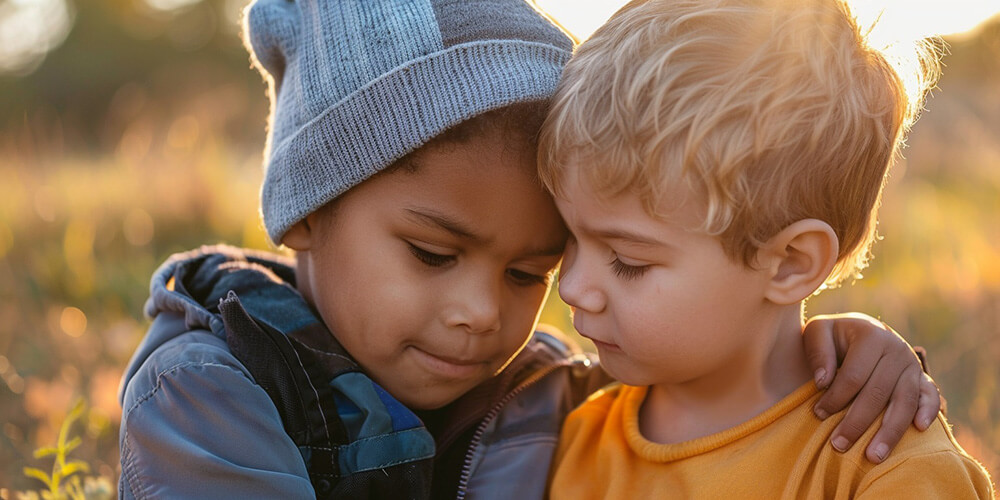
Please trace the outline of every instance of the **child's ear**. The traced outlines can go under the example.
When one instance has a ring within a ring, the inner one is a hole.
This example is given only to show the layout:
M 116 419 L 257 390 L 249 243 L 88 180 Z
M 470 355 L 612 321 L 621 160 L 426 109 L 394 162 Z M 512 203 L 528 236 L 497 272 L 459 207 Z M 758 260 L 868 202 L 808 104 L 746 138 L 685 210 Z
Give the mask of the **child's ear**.
M 817 219 L 804 219 L 791 224 L 770 239 L 760 250 L 759 257 L 770 273 L 770 280 L 765 291 L 765 298 L 773 303 L 785 305 L 792 304 L 804 300 L 825 282 L 836 263 L 839 250 L 839 240 L 830 225 Z
M 313 230 L 316 214 L 312 213 L 295 223 L 285 234 L 282 238 L 281 243 L 285 246 L 298 252 L 308 251 L 311 247 L 315 234 Z

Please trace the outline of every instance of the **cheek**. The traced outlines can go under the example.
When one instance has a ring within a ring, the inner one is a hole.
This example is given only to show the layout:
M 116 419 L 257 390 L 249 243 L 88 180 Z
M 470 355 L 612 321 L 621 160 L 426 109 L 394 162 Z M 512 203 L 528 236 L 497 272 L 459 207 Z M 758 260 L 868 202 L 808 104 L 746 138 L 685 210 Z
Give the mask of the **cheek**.
M 713 328 L 711 323 L 720 311 L 706 304 L 706 299 L 713 299 L 696 286 L 673 286 L 681 281 L 675 277 L 668 279 L 651 280 L 649 286 L 629 294 L 619 290 L 614 313 L 617 328 L 621 336 L 618 340 L 630 354 L 639 358 L 654 360 L 668 353 L 670 357 L 677 353 L 699 349 L 704 342 L 706 334 L 711 335 Z
M 633 307 L 625 312 L 625 316 L 618 318 L 618 329 L 626 334 L 619 339 L 621 347 L 637 358 L 655 360 L 665 351 L 675 352 L 684 344 L 687 339 L 677 336 L 675 332 L 684 332 L 683 317 L 677 318 L 676 313 L 671 307 L 656 307 L 658 303 L 648 303 L 643 307 Z
M 365 343 L 372 335 L 404 332 L 400 324 L 413 325 L 423 320 L 419 312 L 431 308 L 428 304 L 436 294 L 428 293 L 426 280 L 415 279 L 413 270 L 404 259 L 410 256 L 397 253 L 389 253 L 385 245 L 381 246 L 382 251 L 365 250 L 373 248 L 369 241 L 359 241 L 355 244 L 325 254 L 323 259 L 314 269 L 312 280 L 319 292 L 316 301 L 324 320 L 338 336 L 349 343 L 353 338 Z

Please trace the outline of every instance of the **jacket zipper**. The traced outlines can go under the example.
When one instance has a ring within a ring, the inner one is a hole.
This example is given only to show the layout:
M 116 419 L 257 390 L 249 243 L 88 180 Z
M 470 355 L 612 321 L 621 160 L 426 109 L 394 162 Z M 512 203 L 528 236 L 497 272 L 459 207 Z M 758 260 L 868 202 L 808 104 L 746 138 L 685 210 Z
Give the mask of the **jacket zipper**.
M 572 361 L 564 361 L 538 371 L 512 390 L 493 406 L 477 427 L 471 439 L 461 472 L 456 496 L 457 500 L 464 500 L 467 492 L 468 483 L 471 477 L 472 465 L 475 450 L 481 441 L 488 425 L 497 417 L 504 406 L 518 394 L 560 368 L 572 365 Z

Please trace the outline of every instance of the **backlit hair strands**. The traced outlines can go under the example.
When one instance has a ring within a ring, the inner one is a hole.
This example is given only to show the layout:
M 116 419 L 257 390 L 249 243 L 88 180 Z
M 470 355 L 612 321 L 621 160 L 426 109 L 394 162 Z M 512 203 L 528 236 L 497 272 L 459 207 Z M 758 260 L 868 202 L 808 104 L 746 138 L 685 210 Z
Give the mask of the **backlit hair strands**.
M 540 178 L 557 195 L 568 168 L 574 168 L 601 196 L 636 193 L 651 216 L 665 217 L 664 207 L 681 185 L 701 194 L 705 216 L 700 230 L 719 236 L 731 258 L 752 266 L 758 246 L 796 219 L 815 218 L 831 224 L 840 242 L 838 262 L 826 284 L 832 286 L 866 266 L 875 233 L 876 214 L 888 167 L 895 159 L 904 132 L 916 117 L 924 95 L 938 75 L 937 55 L 927 43 L 918 46 L 917 82 L 921 89 L 907 93 L 900 70 L 869 44 L 845 4 L 834 0 L 676 1 L 630 2 L 578 49 L 565 71 L 540 139 Z

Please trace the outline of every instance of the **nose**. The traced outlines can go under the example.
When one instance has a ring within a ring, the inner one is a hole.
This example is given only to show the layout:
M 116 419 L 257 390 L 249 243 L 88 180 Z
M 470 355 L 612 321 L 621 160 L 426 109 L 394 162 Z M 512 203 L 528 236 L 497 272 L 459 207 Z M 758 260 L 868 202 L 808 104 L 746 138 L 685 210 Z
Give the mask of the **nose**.
M 587 256 L 581 253 L 579 244 L 572 238 L 567 243 L 562 263 L 559 272 L 558 292 L 563 301 L 574 308 L 592 313 L 602 312 L 606 304 L 603 293 L 600 289 L 595 286 L 587 270 Z
M 446 322 L 449 327 L 463 328 L 470 333 L 479 334 L 499 331 L 501 326 L 502 294 L 502 282 L 480 275 L 470 275 L 461 286 L 454 288 L 452 292 L 452 304 L 446 313 Z

